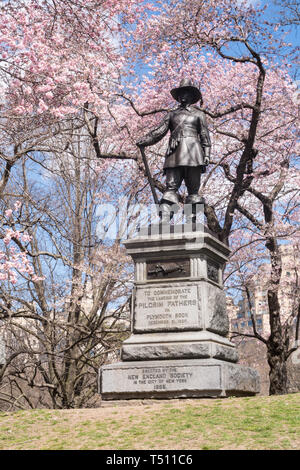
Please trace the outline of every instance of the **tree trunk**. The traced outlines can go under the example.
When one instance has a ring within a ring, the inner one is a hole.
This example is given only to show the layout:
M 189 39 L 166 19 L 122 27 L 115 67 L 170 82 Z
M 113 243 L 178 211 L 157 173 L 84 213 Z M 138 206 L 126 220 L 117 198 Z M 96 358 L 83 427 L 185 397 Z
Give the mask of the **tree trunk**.
M 271 263 L 270 284 L 267 295 L 269 311 L 270 331 L 270 335 L 267 341 L 267 356 L 270 369 L 269 374 L 270 382 L 269 395 L 280 395 L 288 393 L 287 380 L 287 364 L 288 338 L 282 326 L 281 315 L 281 308 L 279 300 L 279 289 L 282 270 L 282 259 L 277 240 L 276 238 L 271 236 L 267 239 L 266 246 L 270 254 Z M 272 203 L 265 202 L 264 207 L 265 220 L 272 228 L 273 224 L 273 210 Z
M 270 337 L 267 343 L 267 356 L 269 367 L 270 367 L 269 376 L 270 381 L 269 392 L 270 395 L 282 395 L 288 393 L 287 380 L 287 370 L 286 353 L 284 345 L 280 334 L 273 335 Z
M 287 386 L 287 355 L 288 343 L 282 327 L 280 313 L 280 306 L 278 296 L 278 289 L 270 289 L 268 292 L 268 300 L 270 320 L 270 328 L 271 330 L 269 338 L 267 341 L 267 356 L 270 369 L 269 374 L 270 382 L 269 395 L 279 395 L 288 393 Z M 280 275 L 281 273 L 281 267 L 280 269 Z

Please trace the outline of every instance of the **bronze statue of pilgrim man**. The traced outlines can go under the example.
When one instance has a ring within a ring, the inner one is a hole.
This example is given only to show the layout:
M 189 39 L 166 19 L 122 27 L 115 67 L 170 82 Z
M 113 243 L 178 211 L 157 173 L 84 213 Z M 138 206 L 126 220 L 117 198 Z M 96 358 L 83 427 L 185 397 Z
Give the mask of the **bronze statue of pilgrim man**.
M 161 199 L 159 208 L 162 221 L 170 221 L 170 206 L 179 204 L 179 197 L 177 192 L 184 179 L 188 192 L 188 196 L 185 202 L 187 204 L 192 204 L 193 210 L 193 214 L 197 203 L 203 203 L 203 199 L 198 194 L 200 185 L 201 173 L 205 172 L 210 160 L 211 143 L 205 115 L 195 104 L 202 99 L 200 90 L 194 85 L 190 79 L 183 79 L 180 83 L 179 87 L 171 90 L 172 97 L 180 103 L 180 106 L 168 113 L 160 125 L 148 133 L 144 138 L 137 142 L 138 147 L 144 147 L 153 145 L 161 140 L 167 133 L 170 129 L 171 133 L 167 151 L 165 156 L 164 173 L 166 176 L 166 190 Z

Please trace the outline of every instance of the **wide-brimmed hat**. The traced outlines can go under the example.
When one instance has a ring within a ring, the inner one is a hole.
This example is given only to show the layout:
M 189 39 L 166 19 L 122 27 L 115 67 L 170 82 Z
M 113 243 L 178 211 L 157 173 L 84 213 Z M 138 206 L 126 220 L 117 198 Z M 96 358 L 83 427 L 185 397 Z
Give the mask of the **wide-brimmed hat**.
M 173 88 L 170 92 L 172 96 L 175 100 L 179 101 L 179 96 L 181 91 L 185 89 L 190 91 L 192 94 L 192 105 L 201 99 L 202 101 L 202 96 L 200 91 L 198 87 L 195 86 L 191 79 L 182 79 L 178 88 Z

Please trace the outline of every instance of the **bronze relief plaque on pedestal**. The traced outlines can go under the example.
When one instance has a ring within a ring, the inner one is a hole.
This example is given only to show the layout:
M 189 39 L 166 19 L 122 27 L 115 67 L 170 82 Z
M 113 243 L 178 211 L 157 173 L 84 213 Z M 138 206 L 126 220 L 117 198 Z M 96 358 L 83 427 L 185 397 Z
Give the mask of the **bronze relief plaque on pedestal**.
M 207 261 L 207 278 L 217 283 L 219 282 L 219 265 L 211 260 L 209 258 Z
M 152 260 L 147 262 L 147 279 L 149 280 L 188 277 L 190 276 L 190 258 L 185 258 L 185 259 L 162 261 L 159 260 L 155 261 Z

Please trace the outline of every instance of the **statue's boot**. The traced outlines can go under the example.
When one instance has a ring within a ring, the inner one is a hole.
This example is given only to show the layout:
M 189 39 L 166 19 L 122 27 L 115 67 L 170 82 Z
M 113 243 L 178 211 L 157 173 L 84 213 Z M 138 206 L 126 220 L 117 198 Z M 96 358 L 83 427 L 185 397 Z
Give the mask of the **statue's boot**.
M 163 194 L 159 207 L 159 215 L 162 223 L 170 223 L 175 213 L 178 211 L 179 207 L 179 197 L 175 190 L 169 190 L 169 189 Z
M 191 194 L 193 195 L 188 195 L 184 205 L 185 222 L 188 224 L 195 224 L 197 219 L 197 214 L 201 211 L 203 206 L 205 203 L 205 199 L 197 194 Z
M 171 220 L 174 214 L 172 210 L 171 212 L 171 205 L 166 203 L 160 203 L 159 208 L 159 215 L 161 223 L 170 223 Z

